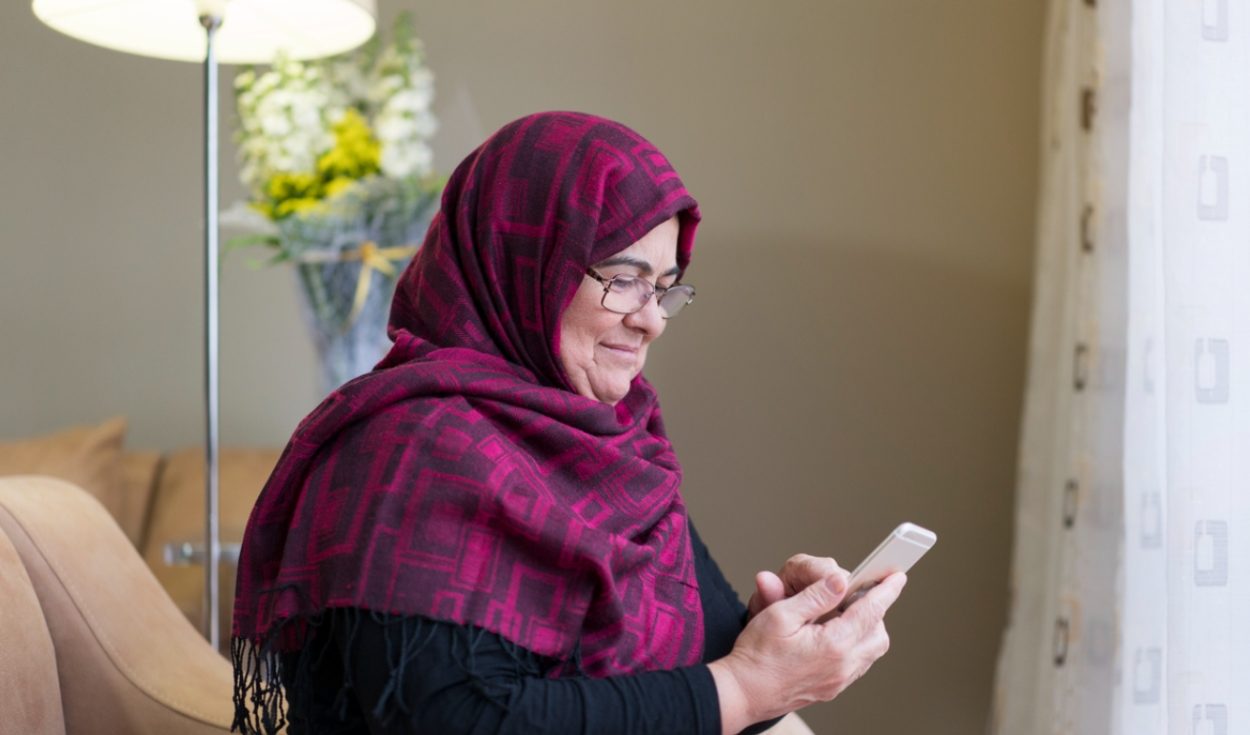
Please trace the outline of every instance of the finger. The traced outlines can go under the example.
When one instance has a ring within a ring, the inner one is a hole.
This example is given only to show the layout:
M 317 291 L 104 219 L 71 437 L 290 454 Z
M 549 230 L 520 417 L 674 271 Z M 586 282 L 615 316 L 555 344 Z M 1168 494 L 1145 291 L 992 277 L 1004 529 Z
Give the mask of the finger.
M 787 633 L 795 631 L 803 625 L 818 618 L 837 607 L 846 594 L 847 580 L 845 573 L 839 573 L 810 584 L 797 594 L 779 602 L 772 606 L 769 610 L 777 610 Z
M 781 577 L 785 582 L 787 594 L 794 594 L 815 582 L 843 570 L 839 567 L 834 559 L 829 557 L 817 557 L 805 554 L 798 554 L 787 560 L 781 572 Z
M 785 598 L 786 594 L 785 584 L 776 574 L 766 571 L 761 571 L 755 576 L 756 591 L 763 608 Z
M 773 572 L 762 571 L 756 574 L 755 583 L 756 591 L 752 594 L 748 603 L 748 609 L 749 617 L 753 618 L 765 609 L 775 602 L 785 598 L 785 585 Z
M 828 625 L 847 626 L 848 631 L 859 638 L 867 638 L 881 621 L 886 612 L 899 596 L 907 580 L 906 575 L 902 573 L 896 573 L 887 577 L 880 583 L 870 589 L 861 597 L 848 607 L 843 615 L 829 622 Z

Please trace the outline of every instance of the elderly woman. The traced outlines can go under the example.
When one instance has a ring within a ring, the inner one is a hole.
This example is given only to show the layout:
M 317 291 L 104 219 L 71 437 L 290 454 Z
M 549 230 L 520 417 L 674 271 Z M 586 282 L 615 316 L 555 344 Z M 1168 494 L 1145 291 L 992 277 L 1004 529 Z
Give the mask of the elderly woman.
M 796 555 L 776 574 L 762 572 L 748 606 L 742 606 L 694 530 L 681 495 L 681 470 L 664 430 L 655 391 L 641 374 L 650 345 L 695 296 L 684 282 L 700 217 L 696 203 L 660 151 L 621 124 L 579 113 L 545 113 L 520 119 L 499 130 L 456 169 L 421 250 L 399 282 L 388 329 L 395 346 L 375 370 L 332 393 L 297 429 L 251 514 L 240 561 L 234 624 L 236 726 L 246 732 L 337 733 L 726 733 L 761 730 L 789 711 L 835 697 L 887 650 L 882 617 L 906 581 L 896 574 L 829 621 L 845 592 L 847 574 L 831 559 Z

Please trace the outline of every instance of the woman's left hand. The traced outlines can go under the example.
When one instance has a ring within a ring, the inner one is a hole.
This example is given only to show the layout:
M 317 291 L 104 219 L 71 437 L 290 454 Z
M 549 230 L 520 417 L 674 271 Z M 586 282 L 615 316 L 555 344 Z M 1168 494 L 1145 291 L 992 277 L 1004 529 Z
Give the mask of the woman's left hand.
M 796 554 L 788 559 L 779 572 L 760 571 L 755 577 L 756 590 L 751 596 L 748 605 L 749 617 L 752 618 L 770 605 L 793 595 L 815 582 L 836 573 L 846 571 L 841 569 L 832 557 L 817 557 L 805 554 Z

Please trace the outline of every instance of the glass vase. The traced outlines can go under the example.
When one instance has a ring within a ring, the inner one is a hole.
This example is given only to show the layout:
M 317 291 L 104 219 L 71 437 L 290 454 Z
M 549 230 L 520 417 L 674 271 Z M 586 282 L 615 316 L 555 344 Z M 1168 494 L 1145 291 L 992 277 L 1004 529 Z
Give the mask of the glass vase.
M 391 347 L 386 331 L 390 307 L 397 281 L 421 242 L 437 207 L 442 183 L 428 179 L 392 180 L 378 178 L 364 181 L 326 203 L 278 222 L 281 258 L 295 265 L 303 312 L 317 352 L 323 395 L 373 368 Z
M 359 311 L 352 313 L 357 286 L 361 271 L 365 267 L 361 261 L 341 261 L 332 263 L 300 263 L 296 267 L 302 310 L 318 356 L 321 394 L 327 394 L 353 378 L 368 372 L 386 353 L 390 346 L 386 328 L 396 279 L 371 268 L 366 276 L 370 281 L 368 293 Z M 402 270 L 405 262 L 394 264 L 398 272 Z

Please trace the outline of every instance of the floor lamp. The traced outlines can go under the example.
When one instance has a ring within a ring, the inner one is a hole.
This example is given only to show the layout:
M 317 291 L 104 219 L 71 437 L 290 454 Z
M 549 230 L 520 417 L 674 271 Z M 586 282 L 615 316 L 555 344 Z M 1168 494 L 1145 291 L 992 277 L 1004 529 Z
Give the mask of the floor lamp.
M 376 24 L 375 0 L 32 0 L 32 11 L 40 20 L 57 31 L 86 42 L 124 52 L 172 60 L 202 62 L 204 69 L 204 205 L 206 478 L 204 562 L 205 566 L 206 636 L 213 648 L 220 648 L 219 601 L 220 550 L 218 502 L 218 130 L 217 63 L 270 63 L 279 51 L 296 60 L 333 55 L 354 48 L 373 35 Z

